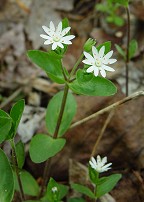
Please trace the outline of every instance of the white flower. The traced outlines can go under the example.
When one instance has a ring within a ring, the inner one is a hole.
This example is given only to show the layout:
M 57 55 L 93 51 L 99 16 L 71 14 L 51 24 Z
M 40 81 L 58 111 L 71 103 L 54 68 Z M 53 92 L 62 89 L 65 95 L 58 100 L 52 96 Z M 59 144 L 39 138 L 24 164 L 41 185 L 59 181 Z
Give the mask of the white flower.
M 64 48 L 63 44 L 71 44 L 73 43 L 69 40 L 71 40 L 76 36 L 72 35 L 69 35 L 65 36 L 69 31 L 72 28 L 70 27 L 69 27 L 62 29 L 62 22 L 58 22 L 60 23 L 58 25 L 56 29 L 55 27 L 52 21 L 51 20 L 49 27 L 49 28 L 45 26 L 42 26 L 43 30 L 45 31 L 47 35 L 41 34 L 40 36 L 45 39 L 47 40 L 43 43 L 46 45 L 52 44 L 52 50 L 55 50 L 57 47 L 58 45 L 60 48 Z
M 57 187 L 54 187 L 51 189 L 53 193 L 57 192 L 58 191 Z
M 90 166 L 98 172 L 101 173 L 106 171 L 112 168 L 109 166 L 113 164 L 111 163 L 106 164 L 107 162 L 107 157 L 101 158 L 98 154 L 97 159 L 96 161 L 93 156 L 89 162 Z
M 84 56 L 85 54 L 86 59 L 82 61 L 84 63 L 88 65 L 90 65 L 90 67 L 86 70 L 88 74 L 89 73 L 94 72 L 94 75 L 97 76 L 98 76 L 100 70 L 101 75 L 104 77 L 106 77 L 106 71 L 111 71 L 111 72 L 115 71 L 115 70 L 107 65 L 112 64 L 116 62 L 118 60 L 114 59 L 110 59 L 111 55 L 112 57 L 113 51 L 108 52 L 105 56 L 104 54 L 105 50 L 105 46 L 102 46 L 99 51 L 99 53 L 95 46 L 92 46 L 92 52 L 93 56 L 86 52 L 84 52 Z

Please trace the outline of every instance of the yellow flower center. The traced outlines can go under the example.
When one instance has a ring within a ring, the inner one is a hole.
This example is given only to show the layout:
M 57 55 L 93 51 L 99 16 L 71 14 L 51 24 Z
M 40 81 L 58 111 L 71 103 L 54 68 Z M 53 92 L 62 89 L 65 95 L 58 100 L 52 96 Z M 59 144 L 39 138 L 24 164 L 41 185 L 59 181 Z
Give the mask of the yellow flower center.
M 97 59 L 95 62 L 95 64 L 97 67 L 101 67 L 101 61 Z
M 57 42 L 61 39 L 57 36 L 54 36 L 53 39 L 53 41 Z

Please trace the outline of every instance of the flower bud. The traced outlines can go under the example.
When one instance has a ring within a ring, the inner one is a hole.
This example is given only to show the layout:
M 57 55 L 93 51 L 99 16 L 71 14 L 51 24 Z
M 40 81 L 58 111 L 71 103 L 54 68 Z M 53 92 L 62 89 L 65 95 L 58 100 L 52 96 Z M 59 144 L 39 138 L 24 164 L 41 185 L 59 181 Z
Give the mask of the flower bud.
M 93 45 L 94 46 L 96 44 L 96 40 L 95 40 L 91 38 L 90 38 L 85 42 L 84 47 L 84 51 L 89 52 L 91 51 Z

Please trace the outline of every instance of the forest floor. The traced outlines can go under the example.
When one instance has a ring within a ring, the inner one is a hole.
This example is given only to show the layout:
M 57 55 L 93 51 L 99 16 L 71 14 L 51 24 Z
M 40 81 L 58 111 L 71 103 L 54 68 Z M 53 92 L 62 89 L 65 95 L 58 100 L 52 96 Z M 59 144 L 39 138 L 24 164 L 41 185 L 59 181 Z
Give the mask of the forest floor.
M 118 89 L 117 95 L 107 97 L 91 97 L 75 95 L 78 105 L 76 117 L 74 118 L 73 123 L 86 117 L 120 100 L 125 98 L 125 63 L 115 48 L 116 43 L 126 49 L 126 23 L 121 28 L 110 24 L 105 21 L 105 16 L 101 13 L 96 12 L 95 5 L 97 1 L 91 0 L 78 1 L 70 0 L 54 0 L 50 1 L 46 0 L 1 0 L 0 3 L 0 108 L 9 111 L 13 103 L 20 98 L 25 98 L 26 102 L 26 108 L 24 114 L 26 121 L 20 124 L 24 124 L 30 134 L 45 133 L 46 131 L 44 116 L 44 112 L 51 97 L 59 91 L 63 89 L 63 85 L 59 85 L 49 80 L 44 72 L 31 63 L 26 54 L 27 50 L 38 49 L 46 51 L 46 47 L 43 43 L 43 39 L 39 36 L 42 32 L 42 25 L 49 26 L 49 22 L 53 21 L 56 25 L 62 18 L 67 17 L 72 28 L 71 32 L 76 36 L 64 59 L 64 65 L 70 71 L 81 53 L 85 41 L 90 37 L 95 38 L 98 44 L 111 40 L 115 58 L 119 61 L 114 66 L 116 71 L 112 74 L 108 74 L 108 78 L 114 82 Z M 67 144 L 63 151 L 55 157 L 52 163 L 51 175 L 57 181 L 66 184 L 71 182 L 84 183 L 86 179 L 85 169 L 90 157 L 95 143 L 98 137 L 106 123 L 110 113 L 111 117 L 106 128 L 103 132 L 103 136 L 96 149 L 96 155 L 108 156 L 108 161 L 114 163 L 110 172 L 117 173 L 121 173 L 123 177 L 118 184 L 110 194 L 107 199 L 101 199 L 105 202 L 144 202 L 144 96 L 137 96 L 137 98 L 129 101 L 118 107 L 112 112 L 103 113 L 95 118 L 72 128 L 66 134 Z M 129 95 L 144 89 L 144 6 L 143 1 L 135 1 L 130 5 L 131 19 L 131 38 L 138 40 L 138 49 L 129 64 Z M 44 163 L 35 165 L 31 161 L 27 152 L 24 168 L 32 173 L 38 181 L 42 180 L 42 175 Z M 8 152 L 7 144 L 1 146 Z M 26 152 L 28 150 L 29 142 L 25 145 Z M 125 14 L 122 9 L 121 14 L 125 20 Z M 23 129 L 19 129 L 20 134 Z M 19 133 L 16 138 L 20 138 Z

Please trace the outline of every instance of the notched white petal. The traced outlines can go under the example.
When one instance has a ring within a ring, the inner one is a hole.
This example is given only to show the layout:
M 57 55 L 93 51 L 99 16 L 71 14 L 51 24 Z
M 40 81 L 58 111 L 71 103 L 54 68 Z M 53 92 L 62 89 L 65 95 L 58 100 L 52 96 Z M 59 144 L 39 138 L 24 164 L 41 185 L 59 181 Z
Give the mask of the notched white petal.
M 63 30 L 62 31 L 61 35 L 64 36 L 70 31 L 71 27 L 68 27 Z
M 111 51 L 107 53 L 104 57 L 105 59 L 109 59 L 112 55 L 113 54 L 113 50 L 111 50 Z
M 105 50 L 105 46 L 102 46 L 99 51 L 99 57 L 101 57 L 101 59 L 104 55 Z
M 48 34 L 49 34 L 50 30 L 49 28 L 43 25 L 42 27 L 44 31 Z
M 55 27 L 52 21 L 50 21 L 50 30 L 54 32 L 55 32 Z
M 108 71 L 113 72 L 116 70 L 106 65 L 103 65 L 102 68 Z
M 90 73 L 94 71 L 94 66 L 90 66 L 86 71 L 88 73 Z
M 50 39 L 52 38 L 47 35 L 42 34 L 39 36 L 45 39 Z

